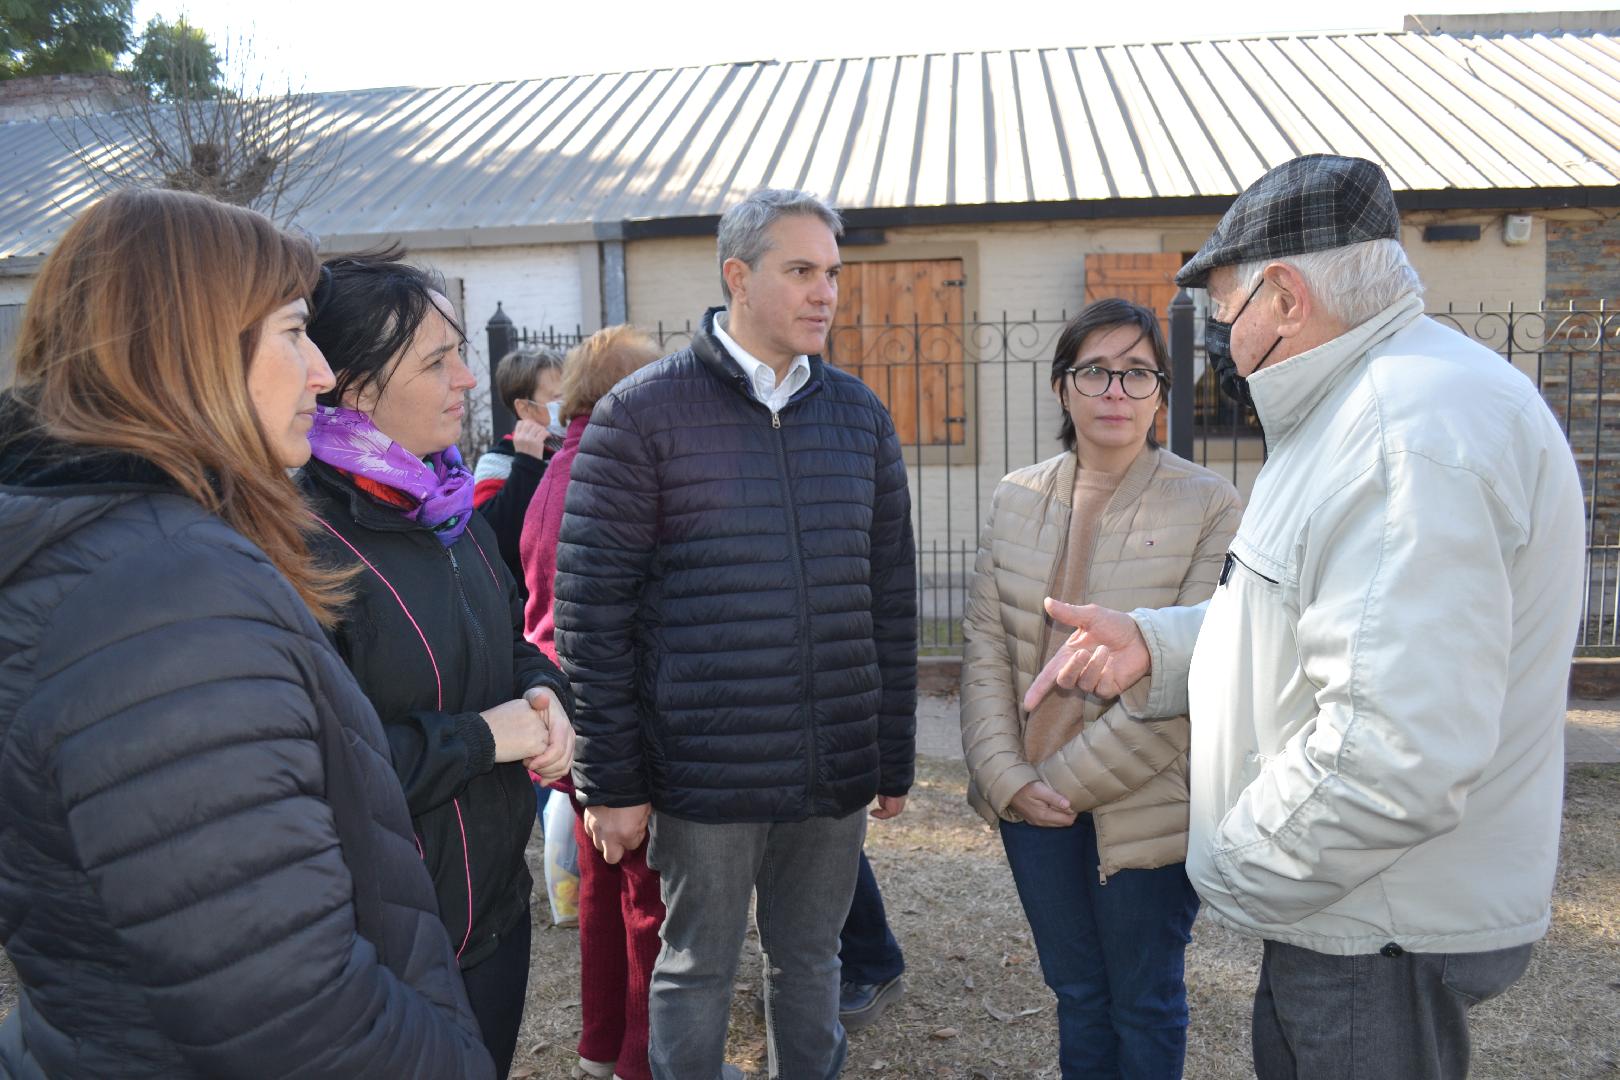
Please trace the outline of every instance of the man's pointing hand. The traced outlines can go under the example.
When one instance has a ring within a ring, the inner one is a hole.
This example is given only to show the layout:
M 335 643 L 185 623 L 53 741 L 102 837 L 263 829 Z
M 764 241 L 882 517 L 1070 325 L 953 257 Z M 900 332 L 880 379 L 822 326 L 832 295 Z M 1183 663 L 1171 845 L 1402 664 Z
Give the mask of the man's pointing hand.
M 1059 623 L 1076 629 L 1039 673 L 1024 699 L 1024 709 L 1032 711 L 1054 686 L 1079 689 L 1103 698 L 1115 697 L 1149 673 L 1151 661 L 1147 646 L 1135 621 L 1124 613 L 1093 605 L 1071 605 L 1048 597 L 1045 601 L 1046 611 Z

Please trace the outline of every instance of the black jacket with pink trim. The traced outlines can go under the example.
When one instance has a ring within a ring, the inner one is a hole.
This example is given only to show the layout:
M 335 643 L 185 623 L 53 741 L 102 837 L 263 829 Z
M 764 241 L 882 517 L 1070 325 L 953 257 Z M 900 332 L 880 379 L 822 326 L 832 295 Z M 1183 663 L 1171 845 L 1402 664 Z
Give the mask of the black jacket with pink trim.
M 353 584 L 356 595 L 331 639 L 378 712 L 439 900 L 440 911 L 464 970 L 488 956 L 527 910 L 532 883 L 524 852 L 535 821 L 536 799 L 529 777 L 520 763 L 494 764 L 494 740 L 480 713 L 540 685 L 553 689 L 572 713 L 573 704 L 566 676 L 522 636 L 521 602 L 488 523 L 476 512 L 457 542 L 446 548 L 433 533 L 361 491 L 344 473 L 312 460 L 298 478 L 324 526 L 312 543 L 321 558 L 346 566 L 364 562 Z

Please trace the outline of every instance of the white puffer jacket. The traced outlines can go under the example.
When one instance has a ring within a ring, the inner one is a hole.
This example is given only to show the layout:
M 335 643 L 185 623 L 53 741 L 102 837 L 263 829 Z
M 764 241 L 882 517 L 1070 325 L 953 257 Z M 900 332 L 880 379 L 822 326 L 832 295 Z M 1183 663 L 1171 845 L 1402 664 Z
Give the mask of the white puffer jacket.
M 1411 296 L 1323 346 L 1253 375 L 1249 382 L 1270 446 L 1215 597 L 1200 607 L 1133 612 L 1152 651 L 1153 679 L 1143 716 L 1191 710 L 1189 874 L 1213 917 L 1240 930 L 1334 955 L 1373 952 L 1392 942 L 1414 952 L 1465 952 L 1505 948 L 1539 939 L 1548 926 L 1560 820 L 1566 687 L 1580 608 L 1583 519 L 1581 488 L 1567 440 L 1531 381 L 1496 354 L 1421 315 L 1420 299 Z

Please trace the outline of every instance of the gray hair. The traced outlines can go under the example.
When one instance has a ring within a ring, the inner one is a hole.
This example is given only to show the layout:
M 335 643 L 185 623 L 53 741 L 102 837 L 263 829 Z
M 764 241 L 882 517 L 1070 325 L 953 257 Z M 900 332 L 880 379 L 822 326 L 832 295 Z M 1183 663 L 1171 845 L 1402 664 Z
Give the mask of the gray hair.
M 718 264 L 721 269 L 721 287 L 726 300 L 730 302 L 731 294 L 724 278 L 723 267 L 729 259 L 738 258 L 751 269 L 757 269 L 761 258 L 770 248 L 768 230 L 780 218 L 791 215 L 817 216 L 838 237 L 843 235 L 843 223 L 840 214 L 819 196 L 800 190 L 766 188 L 757 190 L 726 211 L 720 221 L 718 231 Z
M 1312 296 L 1326 311 L 1349 327 L 1357 326 L 1408 295 L 1422 296 L 1425 288 L 1398 240 L 1383 238 L 1305 254 L 1247 262 L 1238 265 L 1236 275 L 1245 295 L 1253 289 L 1263 269 L 1274 262 L 1282 262 L 1294 268 L 1303 279 Z

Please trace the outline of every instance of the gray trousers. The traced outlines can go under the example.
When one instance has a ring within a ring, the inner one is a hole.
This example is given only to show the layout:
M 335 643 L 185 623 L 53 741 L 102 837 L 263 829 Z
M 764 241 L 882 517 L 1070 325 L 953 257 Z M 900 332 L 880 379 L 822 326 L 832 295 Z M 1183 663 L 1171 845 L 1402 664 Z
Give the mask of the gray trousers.
M 704 824 L 653 813 L 647 863 L 661 875 L 666 915 L 661 932 L 663 946 L 652 975 L 649 998 L 651 1071 L 656 1080 L 719 1080 L 735 979 L 746 930 L 750 897 L 757 892 L 756 915 L 764 961 L 769 1076 L 786 1080 L 832 1080 L 840 1074 L 848 1045 L 839 1017 L 840 933 L 851 905 L 867 818 L 865 808 L 843 818 L 815 818 L 796 823 Z
M 1468 1012 L 1472 1006 L 1504 992 L 1522 975 L 1531 957 L 1532 945 L 1478 953 L 1410 953 L 1391 946 L 1381 953 L 1337 957 L 1267 939 L 1254 1006 L 1252 1035 L 1255 1070 L 1259 1080 L 1462 1080 L 1467 1076 L 1470 1052 Z

